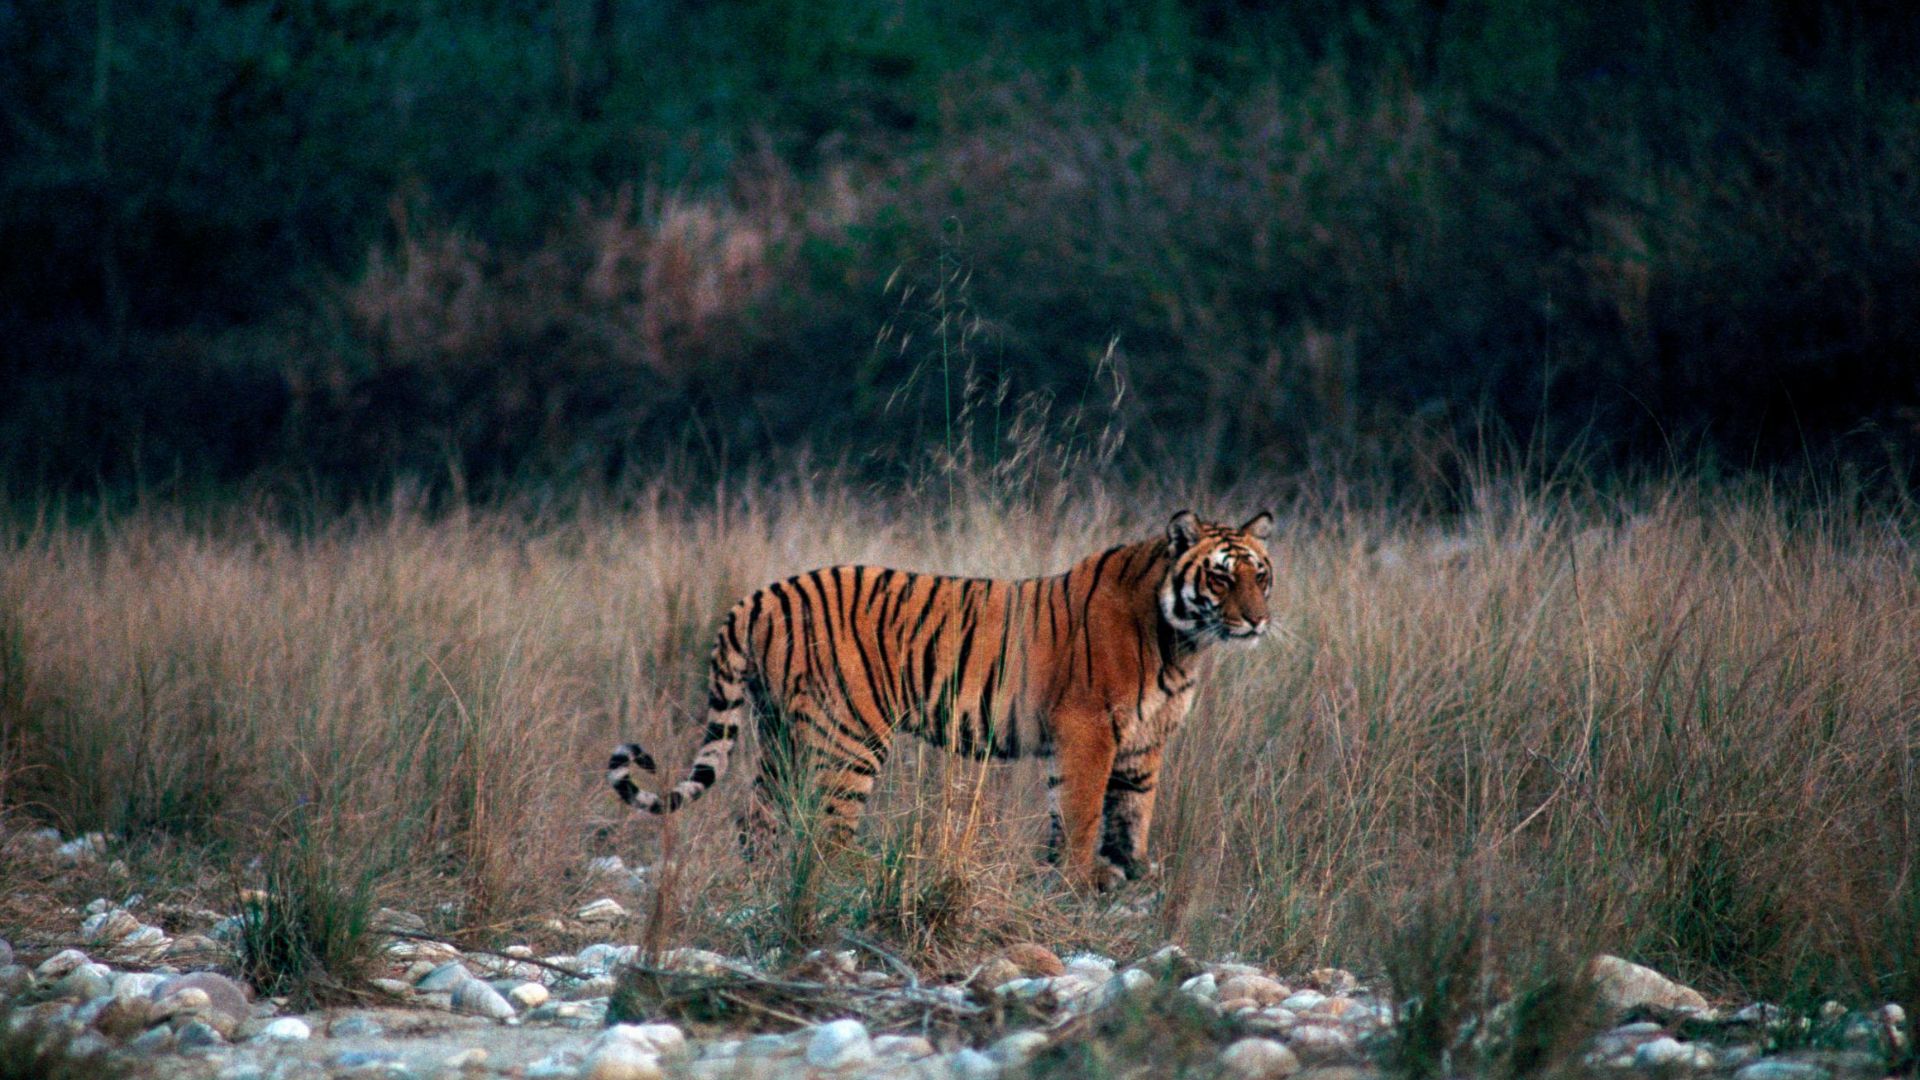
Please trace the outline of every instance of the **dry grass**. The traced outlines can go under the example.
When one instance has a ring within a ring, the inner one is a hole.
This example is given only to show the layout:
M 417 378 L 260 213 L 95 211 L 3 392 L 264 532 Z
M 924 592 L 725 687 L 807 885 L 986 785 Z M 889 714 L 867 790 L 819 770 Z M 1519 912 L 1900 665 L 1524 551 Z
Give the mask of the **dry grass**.
M 1783 996 L 1810 987 L 1913 998 L 1920 909 L 1913 874 L 1920 787 L 1920 566 L 1912 511 L 1874 511 L 1672 482 L 1617 498 L 1485 484 L 1473 512 L 1442 525 L 1351 511 L 1296 510 L 1275 540 L 1282 634 L 1257 650 L 1223 655 L 1174 751 L 1153 844 L 1163 880 L 1101 901 L 1072 898 L 1037 863 L 1045 824 L 1039 763 L 985 767 L 914 747 L 897 754 L 858 851 L 827 864 L 805 851 L 743 867 L 730 828 L 751 758 L 680 822 L 666 942 L 760 952 L 860 931 L 932 967 L 960 968 L 991 943 L 1026 936 L 1129 955 L 1169 939 L 1300 968 L 1335 962 L 1385 972 L 1437 895 L 1465 896 L 1477 948 L 1497 953 L 1607 947 L 1719 989 Z M 604 851 L 652 862 L 661 845 L 657 825 L 621 817 L 598 772 L 615 737 L 637 736 L 673 765 L 694 740 L 710 628 L 731 599 L 768 580 L 815 565 L 852 561 L 1009 576 L 1059 569 L 1084 552 L 1158 529 L 1182 497 L 1087 484 L 1030 505 L 967 492 L 936 516 L 817 477 L 756 484 L 689 503 L 664 486 L 620 510 L 589 506 L 538 521 L 475 511 L 430 521 L 402 506 L 298 531 L 271 525 L 266 511 L 205 522 L 158 510 L 86 523 L 16 523 L 0 556 L 0 804 L 59 825 L 199 846 L 237 866 L 293 822 L 333 854 L 333 872 L 371 874 L 383 902 L 425 911 L 444 901 L 469 935 L 521 934 L 586 895 L 585 860 Z M 1244 514 L 1253 496 L 1221 492 L 1198 499 L 1203 509 Z M 1518 968 L 1488 962 L 1473 969 L 1495 983 Z

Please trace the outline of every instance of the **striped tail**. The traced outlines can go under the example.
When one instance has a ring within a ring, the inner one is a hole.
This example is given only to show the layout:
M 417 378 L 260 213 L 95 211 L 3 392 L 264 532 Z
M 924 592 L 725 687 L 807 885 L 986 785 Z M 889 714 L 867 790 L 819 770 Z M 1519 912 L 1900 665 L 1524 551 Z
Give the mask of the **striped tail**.
M 711 654 L 708 699 L 708 720 L 702 741 L 687 776 L 664 795 L 640 787 L 633 778 L 636 769 L 652 775 L 657 770 L 654 760 L 638 743 L 625 743 L 615 748 L 608 765 L 607 780 L 617 795 L 634 810 L 658 815 L 672 813 L 702 796 L 725 774 L 746 704 L 749 663 L 741 645 L 740 631 L 748 618 L 744 603 L 730 613 Z

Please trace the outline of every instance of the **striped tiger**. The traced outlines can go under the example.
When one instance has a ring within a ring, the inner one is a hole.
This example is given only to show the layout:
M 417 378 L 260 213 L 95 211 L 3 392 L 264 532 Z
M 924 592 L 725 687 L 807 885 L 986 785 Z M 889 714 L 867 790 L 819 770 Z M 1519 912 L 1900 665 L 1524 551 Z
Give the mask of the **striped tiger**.
M 1235 529 L 1183 512 L 1172 517 L 1164 536 L 1104 550 L 1053 576 L 1019 580 L 960 578 L 854 565 L 817 569 L 767 586 L 738 601 L 722 622 L 710 662 L 706 729 L 688 774 L 664 794 L 640 788 L 635 771 L 654 772 L 654 760 L 636 743 L 623 744 L 610 756 L 608 782 L 637 811 L 669 815 L 702 796 L 725 772 L 750 706 L 757 723 L 762 752 L 750 808 L 741 824 L 748 851 L 777 824 L 776 795 L 810 783 L 831 833 L 843 838 L 854 828 L 899 730 L 971 757 L 1003 759 L 1049 757 L 1050 851 L 1075 884 L 1103 888 L 1142 874 L 1164 744 L 1189 712 L 1202 657 L 1215 642 L 1256 640 L 1267 631 L 1272 569 L 1265 543 L 1273 518 L 1264 511 Z

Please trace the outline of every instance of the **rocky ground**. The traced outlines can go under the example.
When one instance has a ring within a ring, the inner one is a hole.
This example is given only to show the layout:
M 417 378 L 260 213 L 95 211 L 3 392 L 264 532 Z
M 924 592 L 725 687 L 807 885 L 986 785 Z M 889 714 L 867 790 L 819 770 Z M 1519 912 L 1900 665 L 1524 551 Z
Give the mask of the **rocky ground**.
M 1015 944 L 959 976 L 926 979 L 877 947 L 815 952 L 777 973 L 699 949 L 673 949 L 641 968 L 653 997 L 622 990 L 618 974 L 638 959 L 635 946 L 608 940 L 561 955 L 537 956 L 528 948 L 466 952 L 425 935 L 425 920 L 400 910 L 380 912 L 386 961 L 363 1006 L 298 1012 L 283 999 L 258 999 L 232 977 L 240 918 L 213 911 L 146 912 L 137 896 L 71 910 L 71 935 L 0 943 L 0 1005 L 7 1029 L 108 1070 L 116 1063 L 168 1078 L 319 1080 L 336 1077 L 712 1078 L 988 1077 L 1056 1073 L 1098 1075 L 1148 1063 L 1139 1073 L 1358 1080 L 1391 1064 L 1397 1013 L 1384 991 L 1336 968 L 1286 976 L 1244 963 L 1198 961 L 1172 945 L 1130 962 L 1084 953 L 1062 957 L 1040 943 Z M 1577 1047 L 1577 1069 L 1594 1076 L 1730 1076 L 1738 1080 L 1799 1080 L 1882 1075 L 1909 1035 L 1899 1006 L 1851 1012 L 1833 1004 L 1819 1017 L 1790 1017 L 1767 1004 L 1725 1009 L 1645 968 L 1604 956 L 1592 968 L 1600 999 L 1617 1022 Z M 628 913 L 609 897 L 575 911 L 571 924 L 616 931 Z M 1461 1033 L 1458 1072 L 1499 1026 L 1490 1020 L 1485 1034 Z M 153 923 L 163 913 L 167 924 L 201 929 L 170 934 Z M 36 1075 L 0 1059 L 0 1076 Z M 1831 1038 L 1783 1038 L 1816 1026 Z M 0 1053 L 23 1054 L 16 1037 Z

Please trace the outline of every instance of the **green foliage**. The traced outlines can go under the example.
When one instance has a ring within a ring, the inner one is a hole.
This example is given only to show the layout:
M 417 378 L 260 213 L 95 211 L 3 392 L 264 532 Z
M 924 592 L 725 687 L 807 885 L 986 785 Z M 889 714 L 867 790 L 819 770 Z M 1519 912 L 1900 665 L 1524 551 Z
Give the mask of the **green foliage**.
M 373 929 L 374 889 L 380 869 L 367 854 L 336 837 L 324 837 L 302 816 L 266 851 L 264 888 L 241 894 L 240 962 L 243 974 L 262 994 L 290 996 L 304 1007 L 345 998 L 368 975 L 382 939 Z
M 352 0 L 131 5 L 60 0 L 7 11 L 0 138 L 20 150 L 0 165 L 3 332 L 24 362 L 0 377 L 0 465 L 27 487 L 272 481 L 376 492 L 399 474 L 464 491 L 644 473 L 665 452 L 723 473 L 780 446 L 894 460 L 941 441 L 924 417 L 881 408 L 915 367 L 911 349 L 862 356 L 895 307 L 885 283 L 956 255 L 972 281 L 982 381 L 1018 400 L 1080 401 L 1115 337 L 1130 380 L 1136 468 L 1182 456 L 1219 473 L 1361 461 L 1417 482 L 1439 441 L 1472 441 L 1487 422 L 1554 451 L 1581 444 L 1607 465 L 1643 461 L 1699 441 L 1737 465 L 1833 455 L 1903 475 L 1913 457 L 1916 391 L 1906 362 L 1920 343 L 1920 219 L 1902 211 L 1920 195 L 1919 18 L 1897 6 L 1298 3 L 1271 10 L 1219 4 L 1000 5 L 772 0 L 646 4 L 620 0 L 391 5 Z

